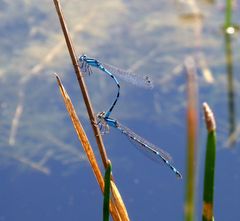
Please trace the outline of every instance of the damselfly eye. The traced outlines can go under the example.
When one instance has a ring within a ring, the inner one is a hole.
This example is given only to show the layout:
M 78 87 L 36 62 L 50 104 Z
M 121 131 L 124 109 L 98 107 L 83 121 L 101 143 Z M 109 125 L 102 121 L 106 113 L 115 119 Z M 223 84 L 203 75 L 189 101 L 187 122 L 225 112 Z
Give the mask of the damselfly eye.
M 103 118 L 105 114 L 105 112 L 101 112 L 99 113 L 98 113 L 97 117 L 99 118 Z
M 80 61 L 84 61 L 86 59 L 86 55 L 84 54 L 80 56 L 79 59 Z

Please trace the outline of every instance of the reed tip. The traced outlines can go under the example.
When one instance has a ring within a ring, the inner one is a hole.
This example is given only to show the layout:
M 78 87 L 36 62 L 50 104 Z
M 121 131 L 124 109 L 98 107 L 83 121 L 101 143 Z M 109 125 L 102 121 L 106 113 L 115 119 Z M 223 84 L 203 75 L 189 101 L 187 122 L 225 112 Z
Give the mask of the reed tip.
M 207 103 L 205 101 L 203 104 L 203 108 L 205 120 L 207 130 L 210 132 L 216 130 L 216 124 L 214 115 L 211 109 Z

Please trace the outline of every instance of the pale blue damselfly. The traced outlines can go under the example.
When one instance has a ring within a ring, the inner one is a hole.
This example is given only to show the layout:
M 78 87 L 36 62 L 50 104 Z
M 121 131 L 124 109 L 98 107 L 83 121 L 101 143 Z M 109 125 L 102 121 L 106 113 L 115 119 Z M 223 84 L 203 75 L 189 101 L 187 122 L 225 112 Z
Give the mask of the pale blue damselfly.
M 114 76 L 120 77 L 120 78 L 138 86 L 148 88 L 153 88 L 153 86 L 152 82 L 148 76 L 144 76 L 133 73 L 132 72 L 123 70 L 108 64 L 103 63 L 94 58 L 90 58 L 85 55 L 81 55 L 79 58 L 79 62 L 81 71 L 82 72 L 89 75 L 93 72 L 91 68 L 92 67 L 94 67 L 100 70 L 108 75 L 114 80 L 116 84 L 118 89 L 116 97 L 114 101 L 107 112 L 106 113 L 106 117 L 109 117 L 119 98 L 120 94 L 120 85 L 116 77 Z
M 180 172 L 172 165 L 171 160 L 171 156 L 166 152 L 160 148 L 157 147 L 138 135 L 128 128 L 119 123 L 118 121 L 112 118 L 106 116 L 105 112 L 102 112 L 97 115 L 98 123 L 100 127 L 101 130 L 103 126 L 104 132 L 109 132 L 109 126 L 117 129 L 135 143 L 136 143 L 140 150 L 142 150 L 150 154 L 152 158 L 153 158 L 158 161 L 160 161 L 164 163 L 176 174 L 178 178 L 182 178 L 182 176 Z

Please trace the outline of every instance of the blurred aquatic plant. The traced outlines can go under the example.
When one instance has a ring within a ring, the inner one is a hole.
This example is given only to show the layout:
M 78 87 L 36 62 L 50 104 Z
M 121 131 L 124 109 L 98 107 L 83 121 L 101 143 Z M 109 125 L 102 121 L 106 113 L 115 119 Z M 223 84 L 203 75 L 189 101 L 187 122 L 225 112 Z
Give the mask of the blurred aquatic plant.
M 202 220 L 205 221 L 214 221 L 214 214 L 213 210 L 214 206 L 214 177 L 215 169 L 216 147 L 216 125 L 213 113 L 207 103 L 203 103 L 203 107 L 206 127 L 208 132 L 206 149 L 205 164 L 204 185 L 203 199 Z
M 227 34 L 234 34 L 237 29 L 238 32 L 240 28 L 239 24 L 237 24 L 233 23 L 232 18 L 233 4 L 233 0 L 226 0 L 225 12 L 225 16 L 224 29 Z
M 187 74 L 187 97 L 188 95 L 187 102 L 187 141 L 188 139 L 187 148 L 187 163 L 186 167 L 187 175 L 186 173 L 185 205 L 184 209 L 185 215 L 185 221 L 193 221 L 195 218 L 195 200 L 196 170 L 197 136 L 198 119 L 197 106 L 197 100 L 198 100 L 196 76 L 196 70 L 195 63 L 192 57 L 187 57 L 185 60 L 185 66 Z
M 227 33 L 224 34 L 225 38 L 225 50 L 226 64 L 227 84 L 228 100 L 229 120 L 229 137 L 236 129 L 236 116 L 235 93 L 236 95 L 234 81 L 235 80 L 234 75 L 234 59 L 233 54 L 232 39 L 232 35 L 231 35 Z
M 232 26 L 232 0 L 226 0 L 225 15 L 225 23 L 224 25 L 225 29 L 226 29 Z

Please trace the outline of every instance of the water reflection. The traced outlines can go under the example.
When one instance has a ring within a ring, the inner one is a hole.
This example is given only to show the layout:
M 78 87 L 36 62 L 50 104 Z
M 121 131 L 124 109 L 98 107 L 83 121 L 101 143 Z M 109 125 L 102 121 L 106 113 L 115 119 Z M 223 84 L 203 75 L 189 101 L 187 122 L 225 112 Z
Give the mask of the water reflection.
M 210 68 L 224 65 L 225 61 L 220 58 L 216 60 L 215 55 L 219 53 L 219 40 L 215 34 L 208 29 L 219 20 L 219 14 L 213 11 L 214 8 L 208 8 L 209 4 L 195 1 L 184 1 L 177 1 L 177 5 L 169 3 L 159 7 L 156 1 L 151 1 L 151 5 L 148 5 L 147 12 L 141 7 L 141 3 L 135 4 L 134 18 L 130 9 L 134 5 L 117 0 L 114 4 L 109 1 L 101 1 L 93 6 L 86 2 L 79 10 L 73 5 L 78 1 L 63 4 L 69 18 L 71 35 L 79 48 L 79 54 L 85 52 L 121 67 L 131 68 L 137 72 L 151 74 L 157 85 L 153 95 L 155 100 L 153 105 L 149 104 L 149 109 L 141 109 L 141 102 L 136 102 L 136 96 L 131 92 L 142 93 L 128 86 L 121 94 L 120 102 L 127 101 L 129 110 L 137 114 L 129 116 L 129 112 L 124 105 L 118 104 L 117 114 L 126 119 L 141 118 L 153 110 L 158 114 L 162 114 L 160 104 L 165 103 L 169 112 L 175 113 L 184 108 L 184 101 L 176 97 L 173 93 L 182 93 L 184 89 L 184 83 L 181 78 L 183 58 L 188 54 L 194 54 L 195 59 L 202 72 L 204 79 L 208 84 L 221 83 L 221 76 L 213 73 Z M 23 129 L 27 135 L 27 124 L 39 125 L 24 115 L 31 107 L 33 111 L 42 109 L 41 105 L 36 103 L 42 96 L 46 96 L 46 90 L 40 87 L 34 91 L 35 80 L 41 79 L 39 83 L 43 81 L 48 88 L 53 88 L 54 83 L 50 76 L 51 71 L 66 72 L 71 72 L 69 65 L 69 59 L 65 50 L 65 44 L 52 11 L 46 10 L 47 1 L 37 9 L 36 17 L 33 12 L 37 3 L 24 2 L 16 4 L 4 2 L 5 11 L 1 10 L 1 17 L 4 25 L 0 27 L 5 37 L 1 42 L 1 49 L 5 52 L 2 59 L 4 64 L 0 70 L 1 88 L 5 95 L 1 97 L 1 117 L 7 129 L 1 133 L 7 135 L 1 140 L 3 146 L 18 146 L 19 133 L 22 124 L 26 125 Z M 233 75 L 233 53 L 231 36 L 225 34 L 225 55 L 228 80 L 229 134 L 233 134 L 237 130 L 236 125 L 237 118 L 235 101 L 236 97 Z M 98 81 L 94 75 L 89 82 L 90 90 L 92 94 L 93 102 L 100 112 L 103 108 L 103 103 L 106 107 L 112 96 L 105 89 L 108 84 L 103 77 Z M 51 115 L 58 123 L 64 114 L 59 112 Z M 55 20 L 57 28 L 53 29 L 46 33 L 46 28 Z M 22 28 L 14 21 L 22 19 Z M 167 17 L 169 22 L 163 22 L 159 17 Z M 158 120 L 155 115 L 151 114 L 152 121 Z M 216 88 L 214 93 L 219 95 L 221 91 Z M 210 13 L 205 13 L 200 7 L 204 7 Z M 170 101 L 164 101 L 164 96 L 168 96 Z M 65 78 L 70 82 L 70 78 L 66 74 Z M 16 86 L 8 88 L 8 84 Z M 57 136 L 54 131 L 51 136 Z M 7 117 L 2 114 L 8 112 Z M 11 101 L 5 98 L 12 97 Z M 79 13 L 85 15 L 78 17 Z M 10 57 L 12 62 L 7 62 Z M 81 111 L 82 117 L 86 116 Z M 174 107 L 174 103 L 179 104 Z M 42 113 L 38 113 L 39 118 Z M 24 9 L 19 11 L 18 8 Z M 9 38 L 6 37 L 8 32 Z M 104 14 L 108 14 L 107 18 Z
M 65 165 L 70 166 L 85 160 L 85 156 L 71 139 L 68 130 L 56 131 L 56 127 L 65 127 L 67 115 L 64 108 L 60 109 L 56 97 L 58 90 L 55 86 L 54 77 L 50 75 L 54 71 L 64 72 L 69 72 L 69 67 L 67 54 L 65 48 L 65 42 L 59 29 L 51 29 L 47 28 L 53 21 L 56 15 L 51 11 L 47 10 L 49 3 L 47 1 L 39 6 L 37 2 L 29 2 L 25 1 L 17 4 L 7 3 L 4 4 L 5 10 L 1 10 L 1 15 L 2 24 L 0 28 L 4 38 L 0 45 L 3 52 L 5 52 L 2 58 L 4 69 L 0 69 L 1 86 L 0 127 L 0 156 L 6 164 L 14 161 L 45 174 L 49 174 L 52 170 L 47 167 L 47 161 L 56 160 Z M 94 4 L 85 16 L 81 17 L 81 23 L 79 20 L 79 15 L 89 8 L 85 2 L 85 7 L 81 7 L 82 11 L 74 7 L 74 0 L 69 4 L 63 4 L 66 10 L 71 12 L 71 16 L 78 19 L 71 27 L 71 34 L 74 40 L 78 41 L 80 33 L 91 36 L 106 36 L 101 30 L 101 28 L 108 26 L 110 22 L 103 22 L 102 18 L 96 19 L 101 16 L 98 12 L 100 8 L 109 12 L 109 16 L 111 16 L 111 12 L 117 6 L 120 12 L 123 7 L 120 2 L 113 4 L 109 3 L 111 2 Z M 47 160 L 42 161 L 41 159 L 46 159 L 45 153 L 53 150 L 53 153 L 48 155 Z M 87 28 L 95 21 L 96 28 L 92 29 Z M 53 128 L 48 127 L 51 121 Z M 85 51 L 87 47 L 82 47 Z M 117 16 L 115 14 L 112 19 Z M 56 27 L 58 27 L 56 19 Z M 83 113 L 81 117 L 85 117 Z M 20 24 L 16 21 L 21 21 Z
M 141 1 L 104 0 L 94 1 L 63 1 L 63 7 L 76 48 L 77 54 L 85 53 L 125 69 L 132 68 L 135 72 L 151 75 L 156 86 L 152 92 L 139 90 L 121 82 L 122 90 L 118 105 L 114 111 L 114 116 L 139 132 L 152 142 L 161 144 L 171 153 L 177 165 L 183 165 L 180 169 L 184 171 L 185 141 L 185 83 L 183 71 L 183 59 L 188 55 L 192 55 L 200 72 L 198 77 L 200 101 L 209 101 L 216 114 L 218 126 L 225 130 L 229 128 L 227 145 L 237 144 L 240 132 L 238 108 L 239 104 L 239 76 L 235 74 L 239 72 L 239 64 L 234 60 L 239 60 L 238 42 L 233 40 L 231 36 L 225 35 L 225 49 L 222 45 L 222 37 L 218 32 L 223 16 L 213 1 L 176 1 L 166 1 L 160 4 L 157 0 Z M 45 0 L 40 3 L 35 1 L 10 2 L 4 1 L 4 9 L 0 9 L 1 22 L 0 27 L 1 36 L 0 47 L 2 52 L 0 74 L 0 151 L 1 165 L 8 174 L 10 165 L 16 174 L 20 165 L 43 174 L 52 174 L 46 178 L 52 179 L 55 174 L 51 162 L 63 165 L 62 170 L 83 165 L 84 157 L 60 96 L 52 72 L 60 72 L 64 84 L 70 95 L 87 131 L 91 135 L 88 122 L 84 121 L 86 115 L 72 69 L 56 16 L 50 2 Z M 160 216 L 170 220 L 178 220 L 182 213 L 181 185 L 170 178 L 168 170 L 156 168 L 136 154 L 135 149 L 132 154 L 130 145 L 113 133 L 104 137 L 117 174 L 123 191 L 131 196 L 133 200 L 126 203 L 135 208 L 141 207 L 147 211 L 145 199 L 150 201 L 153 206 L 153 219 Z M 116 88 L 105 78 L 96 74 L 86 79 L 93 105 L 96 112 L 104 110 L 112 100 Z M 222 151 L 221 148 L 226 141 L 226 135 L 221 141 L 219 137 L 218 156 L 218 165 L 217 180 L 234 177 L 234 182 L 230 185 L 239 185 L 238 171 L 239 165 L 237 154 L 231 155 L 231 151 Z M 224 220 L 230 219 L 222 214 L 234 206 L 235 201 L 231 201 L 228 208 L 215 208 Z M 126 183 L 126 173 L 140 182 L 131 189 L 131 178 Z M 222 186 L 215 189 L 219 194 L 219 205 L 225 196 Z M 142 173 L 142 168 L 138 171 L 136 165 L 148 167 L 148 173 Z M 132 209 L 133 216 L 137 219 L 139 212 Z M 229 198 L 238 194 L 231 192 L 226 192 Z M 152 219 L 142 213 L 140 219 Z M 143 192 L 144 202 L 139 197 L 139 191 Z M 148 186 L 151 195 L 144 195 Z M 189 6 L 180 2 L 194 2 Z M 171 212 L 173 207 L 178 209 L 176 213 Z M 228 107 L 227 114 L 222 107 Z M 227 80 L 224 73 L 227 68 Z M 227 98 L 225 87 L 227 81 Z M 202 140 L 201 150 L 204 145 Z

